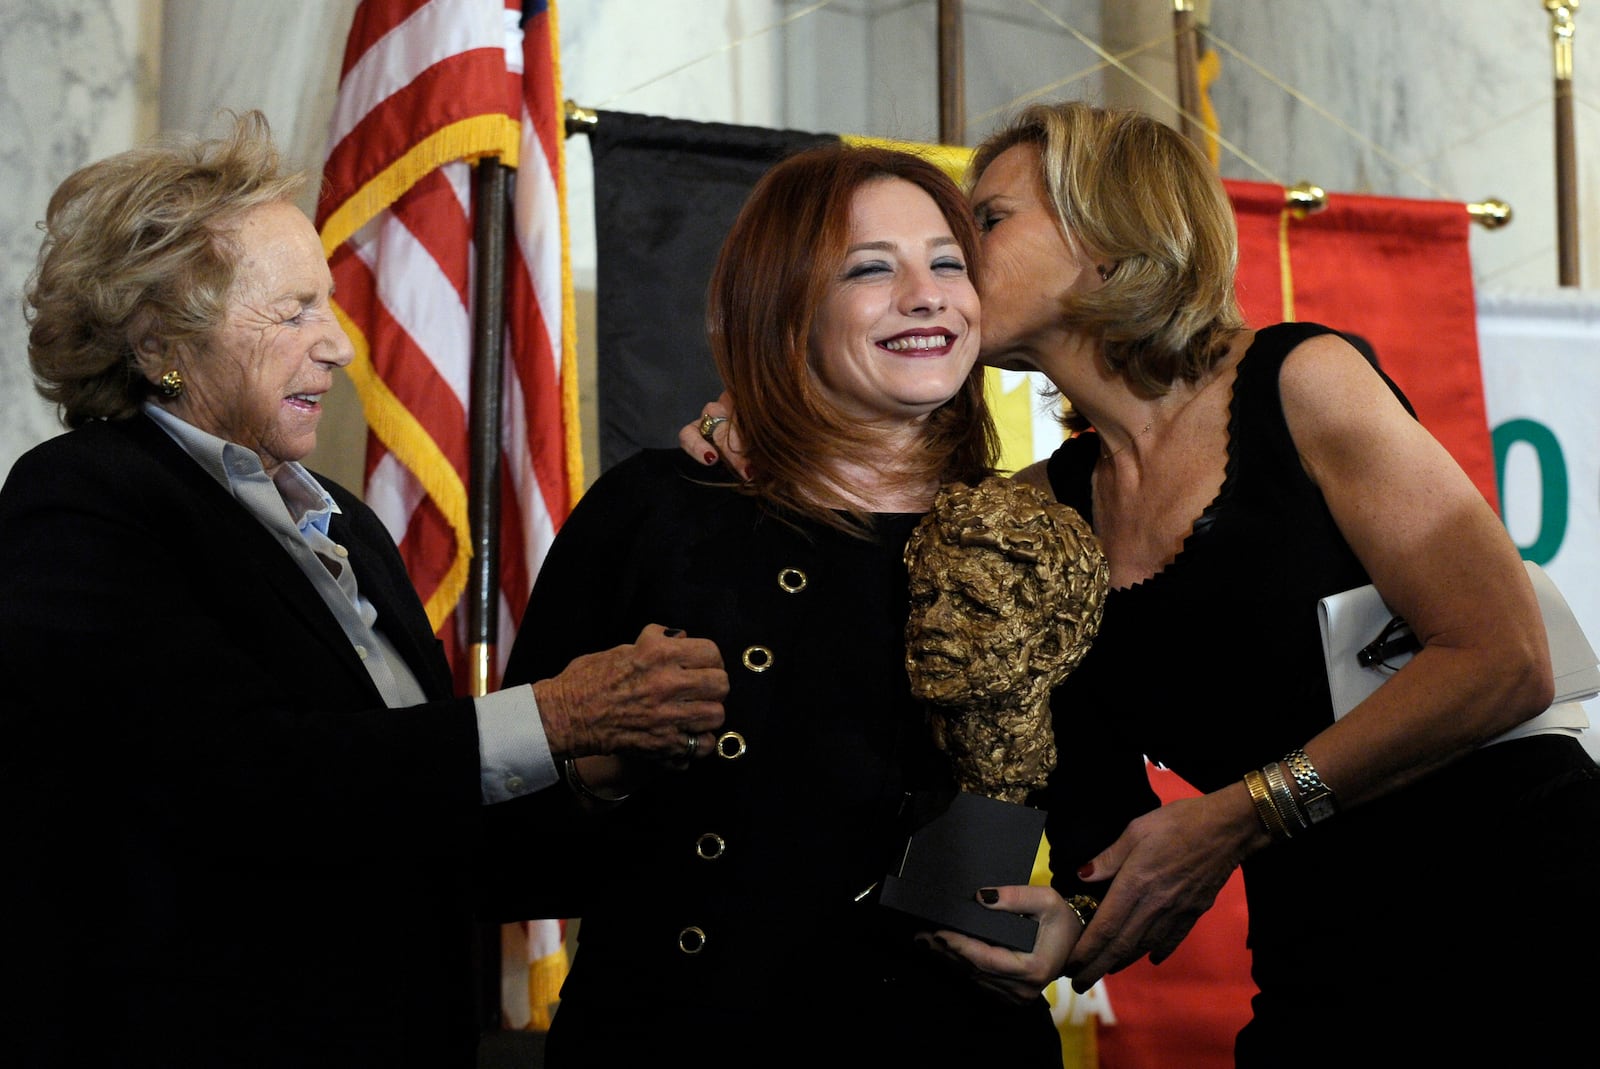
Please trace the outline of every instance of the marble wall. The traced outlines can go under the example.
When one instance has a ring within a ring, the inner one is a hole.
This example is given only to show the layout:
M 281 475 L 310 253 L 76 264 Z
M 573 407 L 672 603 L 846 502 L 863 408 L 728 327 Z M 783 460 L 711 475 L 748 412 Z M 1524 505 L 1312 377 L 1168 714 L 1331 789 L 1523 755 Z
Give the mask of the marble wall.
M 1514 208 L 1511 226 L 1473 230 L 1473 257 L 1480 289 L 1539 289 L 1557 284 L 1551 31 L 1542 0 L 1282 0 L 1256 4 L 1219 0 L 1202 6 L 1222 69 L 1212 94 L 1227 145 L 1221 169 L 1229 177 L 1288 183 L 1307 178 L 1330 191 L 1470 201 L 1499 197 Z M 0 0 L 0 307 L 0 471 L 55 426 L 29 385 L 19 294 L 37 246 L 36 222 L 55 183 L 77 166 L 160 130 L 209 130 L 220 108 L 262 107 L 291 157 L 318 165 L 353 0 Z M 698 119 L 929 140 L 937 139 L 937 8 L 932 0 L 557 0 L 565 95 L 584 106 Z M 1139 102 L 1160 112 L 1173 95 L 1169 0 L 968 0 L 964 10 L 967 143 L 977 139 L 1011 108 L 1036 96 Z M 1600 13 L 1577 16 L 1575 79 L 1580 213 L 1600 219 Z M 581 135 L 568 140 L 572 257 L 579 294 L 581 344 L 589 342 L 594 274 L 592 195 L 587 142 Z M 314 463 L 343 481 L 358 486 L 363 429 L 349 389 L 340 390 Z M 1599 229 L 1588 224 L 1584 234 L 1585 285 L 1600 285 Z M 586 400 L 592 406 L 592 362 L 582 354 Z
M 1550 17 L 1540 0 L 1435 0 L 1406 3 L 1276 0 L 1269 4 L 1214 3 L 1211 26 L 1224 72 L 1212 94 L 1225 132 L 1243 150 L 1223 161 L 1225 176 L 1290 183 L 1306 178 L 1331 191 L 1473 202 L 1497 197 L 1512 206 L 1512 224 L 1499 229 L 1472 228 L 1474 272 L 1479 288 L 1547 288 L 1559 284 L 1555 178 L 1554 64 Z M 1578 159 L 1580 220 L 1588 220 L 1581 243 L 1584 285 L 1600 287 L 1600 89 L 1600 12 L 1583 12 L 1575 18 L 1574 127 Z
M 0 473 L 4 473 L 24 448 L 60 430 L 53 409 L 35 394 L 27 364 L 23 288 L 34 263 L 40 238 L 36 225 L 56 184 L 74 169 L 157 132 L 155 93 L 159 60 L 159 0 L 0 0 L 0 211 Z

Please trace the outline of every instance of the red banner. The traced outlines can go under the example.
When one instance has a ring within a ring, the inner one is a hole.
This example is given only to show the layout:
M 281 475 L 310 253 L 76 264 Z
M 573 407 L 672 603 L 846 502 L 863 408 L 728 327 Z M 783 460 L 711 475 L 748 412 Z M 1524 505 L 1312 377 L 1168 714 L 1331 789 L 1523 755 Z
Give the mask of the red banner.
M 1181 1066 L 1185 1069 L 1232 1069 L 1234 1037 L 1250 1018 L 1250 999 L 1257 991 L 1249 975 L 1250 959 L 1245 945 L 1248 917 L 1241 872 L 1235 871 L 1222 888 L 1213 907 L 1199 918 L 1191 932 L 1170 958 L 1157 967 L 1145 957 L 1105 979 L 1106 1000 L 1115 1022 L 1100 1021 L 1096 1030 L 1097 1060 L 1078 1062 L 1079 1069 L 1158 1069 Z M 1198 794 L 1173 772 L 1151 765 L 1150 780 L 1164 803 Z
M 1374 349 L 1381 367 L 1406 393 L 1424 426 L 1444 445 L 1496 510 L 1499 504 L 1478 353 L 1475 299 L 1468 240 L 1471 218 L 1464 203 L 1342 194 L 1328 194 L 1325 208 L 1311 213 L 1286 209 L 1284 188 L 1272 184 L 1229 181 L 1226 185 L 1238 219 L 1241 253 L 1237 289 L 1248 322 L 1254 327 L 1285 320 L 1318 322 L 1363 337 Z

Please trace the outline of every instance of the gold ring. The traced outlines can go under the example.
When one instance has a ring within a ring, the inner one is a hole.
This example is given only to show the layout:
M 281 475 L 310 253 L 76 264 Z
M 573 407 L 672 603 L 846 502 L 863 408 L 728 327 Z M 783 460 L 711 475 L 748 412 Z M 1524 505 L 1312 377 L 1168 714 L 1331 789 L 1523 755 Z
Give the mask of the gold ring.
M 727 421 L 728 417 L 708 415 L 702 417 L 698 427 L 701 437 L 715 448 L 714 433 L 715 429 L 718 425 Z
M 1094 916 L 1100 905 L 1099 901 L 1093 897 L 1085 894 L 1077 894 L 1067 898 L 1065 904 L 1076 916 L 1083 928 L 1087 928 Z

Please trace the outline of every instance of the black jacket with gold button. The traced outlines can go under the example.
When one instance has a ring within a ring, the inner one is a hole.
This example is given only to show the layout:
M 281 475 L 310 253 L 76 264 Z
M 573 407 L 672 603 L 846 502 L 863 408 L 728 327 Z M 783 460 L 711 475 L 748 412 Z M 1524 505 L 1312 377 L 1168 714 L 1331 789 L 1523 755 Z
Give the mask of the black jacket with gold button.
M 913 944 L 909 923 L 865 896 L 887 872 L 897 843 L 898 813 L 906 791 L 948 786 L 948 770 L 909 691 L 904 662 L 906 595 L 902 547 L 918 516 L 880 515 L 875 541 L 774 514 L 677 450 L 643 452 L 611 469 L 588 491 L 562 529 L 543 567 L 507 666 L 507 684 L 549 677 L 577 655 L 631 641 L 651 622 L 716 641 L 730 676 L 730 692 L 717 754 L 635 792 L 624 804 L 601 814 L 585 813 L 559 788 L 532 800 L 550 834 L 523 851 L 527 897 L 497 907 L 503 916 L 557 915 L 580 918 L 579 945 L 550 1038 L 551 1062 L 660 1055 L 673 1030 L 698 1020 L 725 1038 L 788 1032 L 823 1011 L 830 1021 L 854 1013 L 897 1054 L 935 1034 L 948 1052 L 950 1012 L 974 1021 L 990 1057 L 1035 1040 L 1061 1057 L 1048 1015 L 1005 1007 Z

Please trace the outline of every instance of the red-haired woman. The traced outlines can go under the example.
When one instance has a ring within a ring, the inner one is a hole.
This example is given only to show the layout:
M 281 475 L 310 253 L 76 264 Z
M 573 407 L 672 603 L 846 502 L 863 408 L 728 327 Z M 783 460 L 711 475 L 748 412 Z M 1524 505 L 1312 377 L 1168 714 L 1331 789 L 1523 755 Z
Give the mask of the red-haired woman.
M 933 164 L 901 152 L 831 145 L 782 160 L 759 182 L 726 240 L 710 286 L 708 329 L 720 375 L 738 410 L 752 478 L 723 478 L 675 449 L 643 452 L 607 471 L 582 499 L 552 547 L 509 661 L 507 679 L 537 678 L 578 651 L 658 617 L 717 642 L 731 673 L 726 722 L 714 755 L 677 776 L 609 759 L 570 764 L 569 841 L 540 854 L 550 885 L 572 892 L 553 911 L 580 918 L 579 945 L 547 1045 L 552 1067 L 638 1065 L 674 1053 L 703 1066 L 770 1064 L 994 1064 L 1059 1068 L 1060 1044 L 1043 997 L 1013 1005 L 926 949 L 870 894 L 888 868 L 905 792 L 947 786 L 949 773 L 909 688 L 904 662 L 905 539 L 943 482 L 980 479 L 993 461 L 993 427 L 980 390 L 978 303 L 971 276 L 979 238 L 961 190 Z

